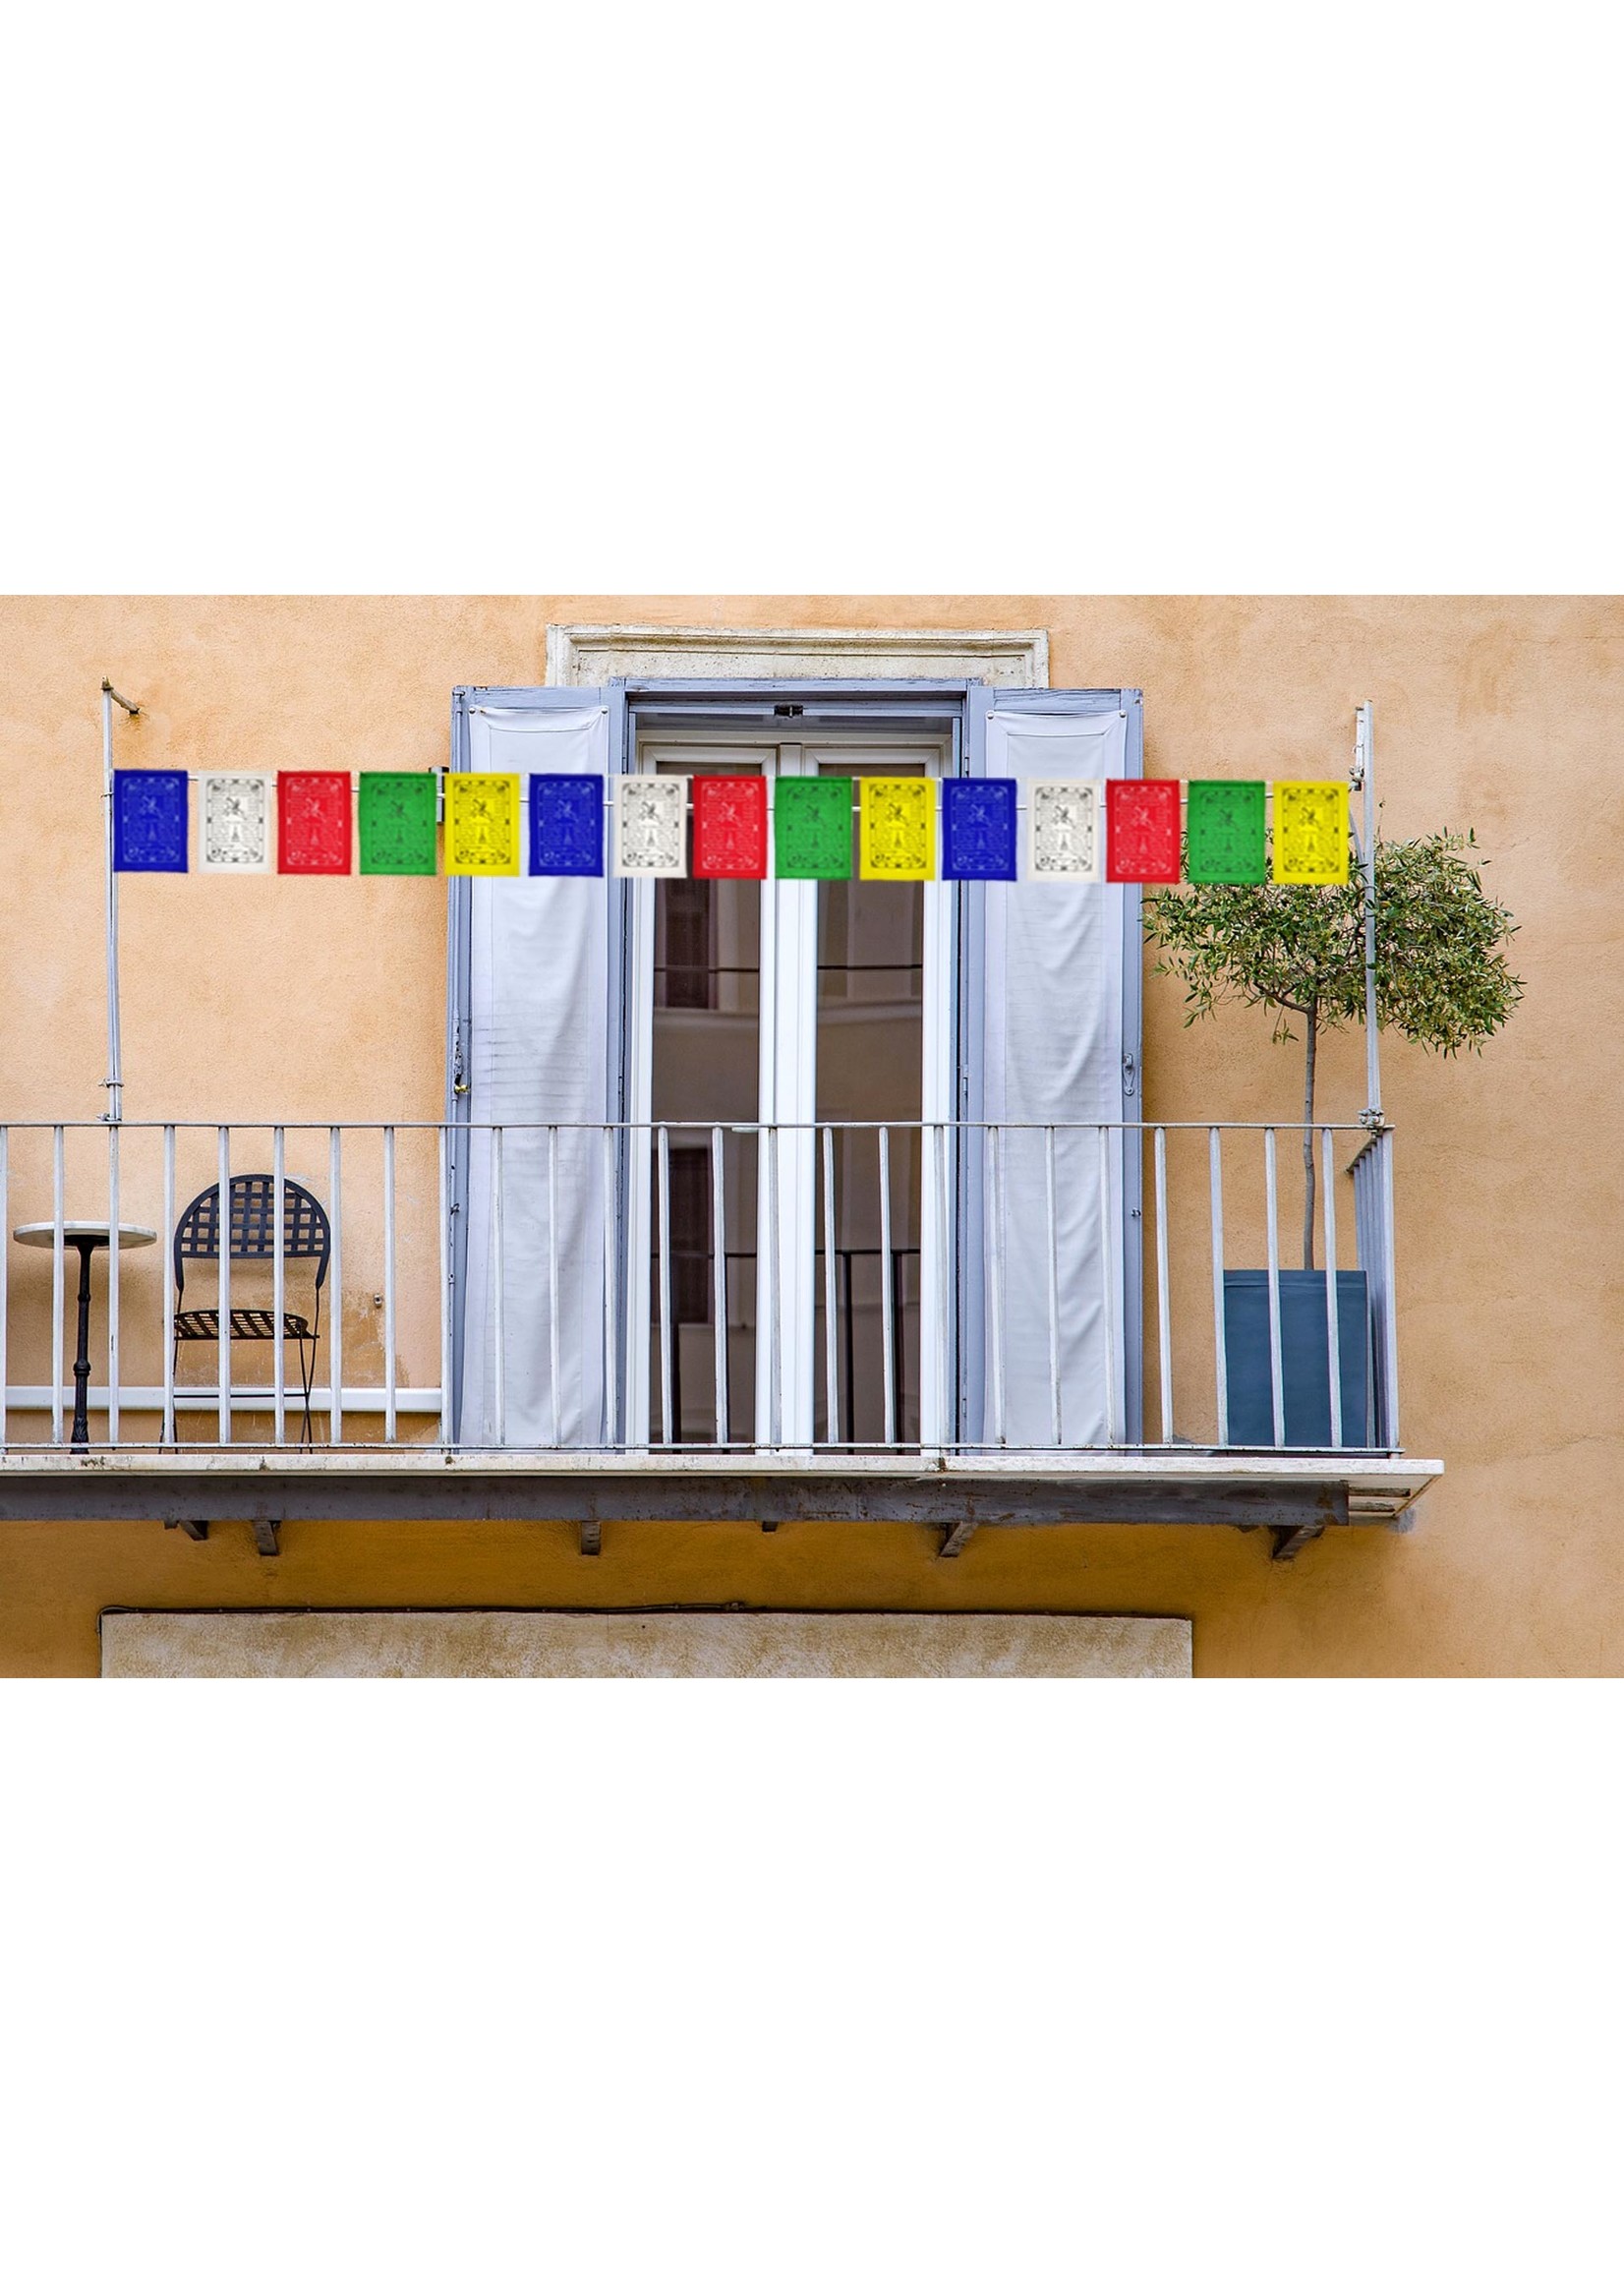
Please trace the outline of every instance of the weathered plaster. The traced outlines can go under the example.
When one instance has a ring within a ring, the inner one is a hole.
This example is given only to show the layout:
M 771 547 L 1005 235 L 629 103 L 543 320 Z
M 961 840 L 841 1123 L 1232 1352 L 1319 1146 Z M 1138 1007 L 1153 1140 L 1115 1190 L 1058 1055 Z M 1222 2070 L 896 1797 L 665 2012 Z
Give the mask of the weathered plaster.
M 116 1612 L 101 1620 L 101 1672 L 108 1677 L 275 1676 L 280 1677 L 1180 1677 L 1191 1672 L 1189 1622 L 1165 1618 L 758 1611 L 468 1611 Z

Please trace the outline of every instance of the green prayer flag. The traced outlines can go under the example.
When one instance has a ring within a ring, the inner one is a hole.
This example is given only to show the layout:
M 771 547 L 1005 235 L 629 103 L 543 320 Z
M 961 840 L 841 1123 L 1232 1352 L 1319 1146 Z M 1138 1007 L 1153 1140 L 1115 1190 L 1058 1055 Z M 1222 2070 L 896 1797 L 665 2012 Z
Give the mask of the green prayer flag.
M 851 782 L 847 777 L 782 778 L 776 785 L 774 822 L 776 872 L 780 879 L 848 879 L 852 872 L 852 814 Z
M 437 778 L 434 772 L 362 772 L 359 777 L 360 874 L 435 876 Z
M 1189 881 L 1199 883 L 1260 884 L 1266 881 L 1265 833 L 1265 783 L 1247 781 L 1190 781 L 1188 786 L 1187 842 L 1187 871 Z

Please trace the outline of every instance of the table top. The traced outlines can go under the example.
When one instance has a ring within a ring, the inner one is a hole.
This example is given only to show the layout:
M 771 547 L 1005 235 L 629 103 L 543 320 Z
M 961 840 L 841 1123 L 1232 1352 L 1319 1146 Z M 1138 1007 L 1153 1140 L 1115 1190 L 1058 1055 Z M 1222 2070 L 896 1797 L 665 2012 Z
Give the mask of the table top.
M 65 1244 L 81 1243 L 93 1246 L 111 1247 L 112 1226 L 109 1220 L 66 1219 L 62 1227 Z M 55 1239 L 54 1221 L 17 1226 L 13 1236 L 16 1242 L 29 1247 L 53 1248 Z M 120 1250 L 148 1246 L 156 1243 L 157 1233 L 151 1228 L 122 1222 L 118 1228 Z

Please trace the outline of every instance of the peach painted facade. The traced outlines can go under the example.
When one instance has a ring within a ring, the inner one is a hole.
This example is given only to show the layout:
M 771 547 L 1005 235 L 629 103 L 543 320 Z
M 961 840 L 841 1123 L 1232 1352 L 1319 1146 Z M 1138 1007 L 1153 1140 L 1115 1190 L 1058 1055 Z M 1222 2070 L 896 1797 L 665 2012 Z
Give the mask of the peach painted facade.
M 915 1526 L 610 1524 L 593 1560 L 563 1523 L 289 1524 L 274 1559 L 234 1524 L 199 1545 L 154 1524 L 0 1522 L 0 1673 L 92 1673 L 101 1607 L 750 1604 L 788 1608 L 1092 1610 L 1190 1617 L 1198 1674 L 1624 1672 L 1624 1542 L 1613 1508 L 1624 1423 L 1614 1189 L 1618 1084 L 1611 1039 L 1624 1023 L 1619 740 L 1624 725 L 1624 605 L 1609 601 L 661 598 L 570 595 L 512 599 L 12 600 L 0 604 L 0 842 L 5 958 L 2 1119 L 95 1118 L 104 1067 L 99 687 L 105 674 L 143 710 L 116 729 L 119 761 L 192 769 L 443 765 L 453 686 L 543 683 L 550 624 L 602 623 L 1046 629 L 1052 685 L 1142 688 L 1148 774 L 1337 775 L 1346 765 L 1356 702 L 1373 702 L 1385 834 L 1473 827 L 1521 927 L 1512 958 L 1528 988 L 1512 1026 L 1478 1059 L 1442 1064 L 1390 1039 L 1383 1048 L 1387 1112 L 1397 1131 L 1397 1242 L 1405 1444 L 1448 1464 L 1408 1533 L 1331 1533 L 1295 1564 L 1271 1564 L 1265 1538 L 1223 1530 L 1093 1526 L 983 1534 L 952 1561 Z M 125 1111 L 130 1120 L 437 1120 L 444 1062 L 445 887 L 422 880 L 216 879 L 133 879 L 122 895 Z M 1301 1051 L 1271 1046 L 1266 1017 L 1242 1011 L 1187 1032 L 1178 989 L 1146 973 L 1143 1106 L 1148 1119 L 1292 1120 L 1300 1093 Z M 437 1379 L 431 1217 L 401 1223 L 401 1381 Z M 361 1380 L 380 1327 L 362 1222 L 345 1291 L 346 1363 Z M 1334 1035 L 1322 1053 L 1321 1112 L 1352 1120 L 1363 1101 L 1363 1039 Z M 153 1379 L 158 1318 L 135 1258 L 128 1263 L 126 1378 Z M 43 1303 L 14 1329 L 10 1380 L 40 1380 L 51 1320 Z M 132 1199 L 150 1208 L 156 1154 L 130 1166 Z M 180 1177 L 188 1193 L 214 1173 L 202 1138 Z M 14 1137 L 13 1176 L 49 1175 Z M 30 1265 L 11 1250 L 14 1291 Z

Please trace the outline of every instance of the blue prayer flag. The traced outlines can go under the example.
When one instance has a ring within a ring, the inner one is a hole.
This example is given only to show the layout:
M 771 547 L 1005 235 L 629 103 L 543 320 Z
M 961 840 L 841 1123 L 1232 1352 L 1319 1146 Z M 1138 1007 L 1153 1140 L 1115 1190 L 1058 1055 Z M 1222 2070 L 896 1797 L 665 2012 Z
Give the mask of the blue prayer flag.
M 530 873 L 534 876 L 601 876 L 604 872 L 604 777 L 596 775 L 531 775 L 530 780 Z
M 1011 778 L 948 779 L 942 783 L 942 876 L 943 881 L 1015 880 L 1016 876 L 1016 783 Z
M 188 868 L 188 776 L 184 770 L 125 769 L 113 773 L 114 868 L 121 871 L 186 872 Z

